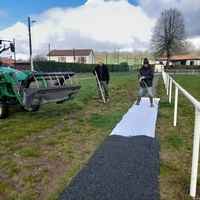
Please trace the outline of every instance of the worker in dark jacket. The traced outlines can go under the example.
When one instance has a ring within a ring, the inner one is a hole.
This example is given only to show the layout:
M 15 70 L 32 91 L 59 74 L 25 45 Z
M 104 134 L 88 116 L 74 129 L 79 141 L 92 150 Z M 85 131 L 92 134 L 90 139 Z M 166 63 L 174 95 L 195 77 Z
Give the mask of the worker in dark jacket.
M 109 73 L 109 71 L 107 65 L 106 65 L 102 63 L 100 64 L 98 64 L 93 71 L 93 74 L 96 75 L 97 74 L 101 87 L 102 88 L 105 95 L 105 100 L 108 101 L 109 101 L 109 94 L 108 87 L 110 78 Z M 100 88 L 99 89 L 99 85 L 97 82 L 98 90 L 99 97 L 101 97 Z M 95 73 L 96 71 L 96 74 Z
M 138 97 L 136 104 L 137 105 L 141 104 L 140 103 L 141 97 L 146 96 L 148 96 L 150 99 L 150 103 L 152 108 L 153 106 L 153 94 L 152 89 L 154 74 L 152 67 L 151 67 L 147 58 L 145 58 L 143 62 L 143 66 L 140 68 L 139 73 L 139 77 L 140 87 Z

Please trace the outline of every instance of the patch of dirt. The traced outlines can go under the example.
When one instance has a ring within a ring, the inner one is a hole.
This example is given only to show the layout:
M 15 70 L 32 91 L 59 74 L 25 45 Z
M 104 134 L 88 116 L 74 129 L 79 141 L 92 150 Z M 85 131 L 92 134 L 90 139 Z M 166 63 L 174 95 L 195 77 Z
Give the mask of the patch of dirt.
M 70 163 L 65 162 L 67 161 L 59 160 L 55 161 L 55 160 L 50 162 L 48 160 L 46 164 L 46 166 L 48 169 L 48 175 L 49 177 L 47 183 L 44 185 L 41 184 L 41 185 L 37 187 L 39 194 L 39 200 L 45 200 L 47 196 L 53 192 L 54 192 L 59 188 L 57 188 L 61 179 L 63 176 L 67 171 L 70 167 Z

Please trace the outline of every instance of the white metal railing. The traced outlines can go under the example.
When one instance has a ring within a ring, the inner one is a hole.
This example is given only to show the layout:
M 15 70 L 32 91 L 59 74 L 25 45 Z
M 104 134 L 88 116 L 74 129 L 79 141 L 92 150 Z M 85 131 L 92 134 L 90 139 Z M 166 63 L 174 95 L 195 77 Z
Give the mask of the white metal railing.
M 163 79 L 166 90 L 169 97 L 169 103 L 173 102 L 172 101 L 172 94 L 173 84 L 175 88 L 175 95 L 174 112 L 174 116 L 173 125 L 176 126 L 177 124 L 178 104 L 178 100 L 179 92 L 180 92 L 191 102 L 195 109 L 195 114 L 194 131 L 193 144 L 192 163 L 191 175 L 190 188 L 190 196 L 194 198 L 195 198 L 196 194 L 197 181 L 198 173 L 199 150 L 200 136 L 200 102 L 196 99 L 189 93 L 176 82 L 170 75 L 163 71 L 162 74 Z

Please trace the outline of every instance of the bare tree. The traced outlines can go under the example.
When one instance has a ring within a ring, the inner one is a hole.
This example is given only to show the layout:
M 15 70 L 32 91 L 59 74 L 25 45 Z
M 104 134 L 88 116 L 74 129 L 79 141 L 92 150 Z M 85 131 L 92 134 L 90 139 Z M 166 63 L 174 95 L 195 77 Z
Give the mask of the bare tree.
M 182 49 L 180 49 L 180 53 L 183 54 L 189 54 L 187 53 L 191 54 L 194 54 L 196 50 L 195 51 L 195 47 L 193 43 L 189 41 L 186 40 L 184 44 Z
M 157 22 L 153 33 L 151 42 L 153 50 L 155 56 L 164 56 L 164 54 L 167 58 L 167 61 L 169 61 L 170 57 L 172 54 L 177 52 L 184 47 L 185 41 L 185 29 L 184 20 L 182 15 L 181 12 L 176 9 L 167 9 L 169 10 L 164 10 L 161 14 L 161 15 Z

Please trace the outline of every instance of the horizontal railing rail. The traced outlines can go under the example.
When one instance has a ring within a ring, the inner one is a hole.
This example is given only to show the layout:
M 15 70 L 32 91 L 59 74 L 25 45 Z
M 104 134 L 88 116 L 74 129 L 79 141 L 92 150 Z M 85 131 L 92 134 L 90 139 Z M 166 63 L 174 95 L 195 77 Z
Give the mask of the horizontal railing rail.
M 173 125 L 175 126 L 177 125 L 178 105 L 178 101 L 179 93 L 182 93 L 191 103 L 194 107 L 195 109 L 195 113 L 194 132 L 193 143 L 192 162 L 191 176 L 190 187 L 190 196 L 194 198 L 196 197 L 196 191 L 197 183 L 198 171 L 199 153 L 200 133 L 200 102 L 195 98 L 187 91 L 182 87 L 167 73 L 163 71 L 162 74 L 163 79 L 166 91 L 169 98 L 169 103 L 172 103 L 172 96 L 173 84 L 175 88 L 175 93 L 174 112 L 174 116 Z

